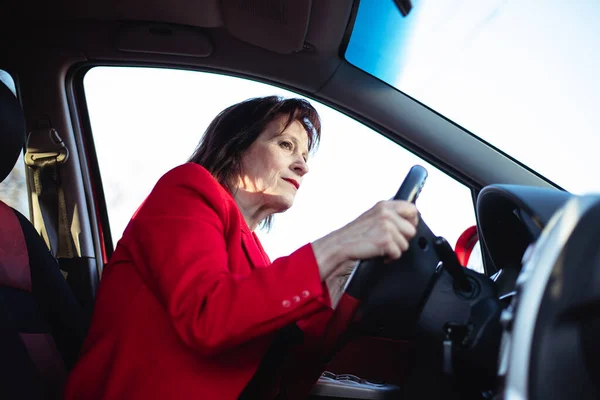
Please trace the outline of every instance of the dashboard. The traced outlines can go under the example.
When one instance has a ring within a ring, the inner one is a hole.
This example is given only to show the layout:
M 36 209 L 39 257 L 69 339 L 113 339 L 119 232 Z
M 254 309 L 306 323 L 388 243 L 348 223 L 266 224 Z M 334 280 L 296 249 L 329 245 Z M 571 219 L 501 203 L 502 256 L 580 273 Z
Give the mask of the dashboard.
M 500 315 L 499 322 L 502 327 L 502 333 L 497 370 L 499 385 L 495 393 L 497 399 L 592 399 L 600 397 L 600 361 L 597 356 L 600 352 L 598 339 L 600 332 L 600 237 L 598 228 L 600 219 L 600 195 L 575 196 L 561 191 L 509 185 L 493 185 L 481 191 L 477 204 L 482 243 L 488 250 L 490 267 L 496 272 L 500 292 L 511 291 L 510 300 Z
M 440 241 L 421 218 L 412 247 L 397 261 L 377 267 L 378 277 L 369 281 L 361 303 L 359 325 L 359 333 L 391 339 L 411 340 L 420 363 L 412 368 L 404 389 L 407 398 L 459 398 L 480 398 L 484 392 L 496 399 L 565 398 L 600 398 L 600 291 L 600 215 L 600 196 L 578 196 L 558 190 L 526 186 L 497 184 L 485 187 L 479 194 L 476 206 L 480 244 L 483 251 L 486 275 L 461 267 L 439 246 Z M 587 380 L 589 369 L 598 371 L 598 376 Z M 570 376 L 576 385 L 565 384 L 563 376 Z M 466 288 L 456 283 L 460 280 L 469 282 Z M 557 335 L 557 326 L 564 330 Z

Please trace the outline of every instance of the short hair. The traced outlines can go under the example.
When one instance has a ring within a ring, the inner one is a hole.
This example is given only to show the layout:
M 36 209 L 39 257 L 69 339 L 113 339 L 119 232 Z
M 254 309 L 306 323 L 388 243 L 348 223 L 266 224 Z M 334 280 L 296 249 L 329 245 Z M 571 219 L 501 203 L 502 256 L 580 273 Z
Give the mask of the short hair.
M 316 110 L 307 100 L 296 98 L 285 98 L 278 96 L 269 96 L 249 99 L 231 106 L 219 113 L 210 124 L 189 160 L 202 166 L 212 174 L 218 182 L 233 194 L 233 181 L 241 175 L 241 160 L 244 153 L 265 129 L 269 123 L 283 116 L 288 118 L 282 131 L 295 121 L 300 122 L 306 130 L 308 137 L 308 149 L 310 153 L 319 145 L 321 130 L 321 120 Z M 270 227 L 272 220 L 270 215 L 263 223 L 265 227 Z

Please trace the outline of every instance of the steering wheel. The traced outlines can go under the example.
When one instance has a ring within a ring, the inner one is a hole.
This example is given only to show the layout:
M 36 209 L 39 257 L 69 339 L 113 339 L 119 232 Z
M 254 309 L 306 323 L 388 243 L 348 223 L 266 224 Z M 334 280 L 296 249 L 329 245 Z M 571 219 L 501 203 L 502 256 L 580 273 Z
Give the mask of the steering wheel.
M 361 261 L 348 280 L 343 294 L 325 331 L 323 351 L 327 355 L 333 355 L 343 343 L 344 336 L 353 322 L 359 322 L 369 330 L 375 329 L 380 335 L 382 330 L 395 330 L 390 321 L 383 327 L 381 317 L 392 310 L 395 317 L 393 325 L 406 327 L 415 325 L 418 311 L 422 306 L 424 296 L 430 291 L 429 284 L 438 264 L 437 257 L 429 247 L 436 238 L 420 217 L 416 236 L 411 241 L 408 250 L 395 262 L 385 264 L 382 257 Z M 415 203 L 425 183 L 428 173 L 422 166 L 415 165 L 410 170 L 393 199 Z M 396 295 L 391 297 L 387 295 L 392 288 L 380 287 L 383 280 L 390 282 L 410 282 Z M 414 268 L 414 266 L 426 266 L 423 268 Z
M 442 341 L 459 341 L 464 351 L 457 353 L 463 357 L 463 365 L 481 366 L 474 357 L 464 357 L 468 350 L 484 348 L 479 353 L 487 373 L 494 369 L 497 355 L 496 336 L 501 335 L 498 323 L 500 308 L 494 283 L 486 276 L 462 267 L 452 249 L 445 239 L 435 236 L 420 216 L 416 235 L 411 239 L 408 250 L 397 260 L 386 264 L 382 258 L 362 260 L 352 274 L 325 331 L 321 352 L 322 357 L 321 364 L 301 378 L 305 385 L 295 386 L 306 388 L 306 394 L 322 372 L 325 365 L 346 342 L 351 332 L 357 331 L 361 334 L 395 339 L 416 340 L 427 344 L 422 348 L 436 348 L 430 355 L 431 363 L 440 373 L 455 361 L 458 368 L 461 360 L 453 354 L 442 354 Z M 416 164 L 410 170 L 393 199 L 416 202 L 427 177 L 426 169 Z M 473 374 L 473 367 L 469 367 L 469 373 Z M 456 333 L 464 333 L 459 338 Z

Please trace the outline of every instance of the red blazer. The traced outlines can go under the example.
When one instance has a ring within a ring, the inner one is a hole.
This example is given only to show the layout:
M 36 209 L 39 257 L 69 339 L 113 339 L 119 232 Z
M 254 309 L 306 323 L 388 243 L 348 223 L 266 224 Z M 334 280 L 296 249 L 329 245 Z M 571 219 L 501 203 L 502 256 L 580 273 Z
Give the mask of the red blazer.
M 249 230 L 232 196 L 202 167 L 190 162 L 174 169 L 163 176 L 127 226 L 110 262 L 104 270 L 98 291 L 92 323 L 78 363 L 70 375 L 65 392 L 65 399 L 235 399 L 249 382 L 279 329 L 295 322 L 310 336 L 319 337 L 332 311 L 327 288 L 321 282 L 316 261 L 310 243 L 288 256 L 277 259 L 271 264 L 254 233 Z

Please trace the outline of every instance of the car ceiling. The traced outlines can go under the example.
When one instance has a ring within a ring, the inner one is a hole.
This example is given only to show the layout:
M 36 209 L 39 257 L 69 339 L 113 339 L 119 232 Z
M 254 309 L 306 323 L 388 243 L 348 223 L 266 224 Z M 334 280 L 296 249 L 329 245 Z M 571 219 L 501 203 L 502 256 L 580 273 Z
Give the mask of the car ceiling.
M 30 126 L 43 115 L 50 115 L 64 132 L 74 132 L 69 117 L 68 93 L 64 85 L 77 65 L 102 64 L 160 65 L 221 72 L 244 76 L 276 84 L 312 97 L 352 116 L 404 145 L 427 160 L 476 187 L 494 183 L 510 183 L 549 186 L 548 182 L 427 108 L 345 61 L 340 54 L 347 39 L 358 3 L 351 0 L 173 0 L 63 0 L 58 2 L 22 1 L 16 8 L 5 8 L 0 19 L 0 66 L 19 77 L 22 99 Z

